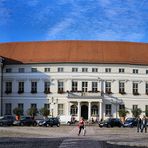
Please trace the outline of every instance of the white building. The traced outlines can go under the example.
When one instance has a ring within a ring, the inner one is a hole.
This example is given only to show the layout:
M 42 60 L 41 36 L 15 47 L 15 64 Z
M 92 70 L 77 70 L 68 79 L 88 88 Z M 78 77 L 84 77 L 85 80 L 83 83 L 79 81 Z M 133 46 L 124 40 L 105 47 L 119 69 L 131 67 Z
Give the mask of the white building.
M 105 118 L 109 116 L 118 117 L 118 109 L 125 107 L 131 112 L 127 115 L 132 117 L 131 110 L 134 108 L 141 108 L 144 112 L 148 107 L 148 44 L 140 43 L 116 42 L 85 41 L 49 41 L 47 42 L 5 43 L 0 44 L 0 56 L 4 59 L 1 63 L 0 73 L 1 89 L 2 93 L 0 97 L 1 114 L 13 114 L 13 108 L 18 107 L 23 108 L 25 115 L 28 108 L 35 106 L 39 109 L 45 106 L 49 108 L 50 114 L 55 116 L 60 115 L 75 115 L 79 119 L 82 115 L 85 119 L 89 119 L 93 117 L 99 116 L 100 119 Z

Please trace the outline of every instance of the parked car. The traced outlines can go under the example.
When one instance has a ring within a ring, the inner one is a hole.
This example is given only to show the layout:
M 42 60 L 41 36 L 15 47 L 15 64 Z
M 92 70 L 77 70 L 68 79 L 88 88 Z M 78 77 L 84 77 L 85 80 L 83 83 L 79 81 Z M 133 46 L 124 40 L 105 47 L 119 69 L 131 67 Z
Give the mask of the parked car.
M 122 121 L 121 123 L 120 119 L 116 118 L 109 118 L 101 122 L 99 122 L 99 127 L 115 127 L 116 126 L 117 127 L 121 127 L 122 125 Z
M 55 117 L 50 117 L 52 118 L 49 118 L 42 120 L 39 122 L 39 126 L 47 126 L 45 127 L 51 126 L 51 127 L 55 125 L 55 126 L 59 127 L 60 125 L 60 123 L 59 118 Z
M 124 127 L 132 127 L 137 126 L 137 119 L 135 118 L 127 118 L 124 123 L 123 126 Z
M 0 126 L 5 126 L 3 125 L 8 126 L 13 125 L 14 120 L 15 122 L 15 117 L 11 115 L 5 115 L 1 117 L 0 120 Z
M 65 124 L 69 125 L 77 123 L 76 122 L 75 117 L 70 115 L 66 116 L 67 115 L 61 115 L 59 118 L 61 124 Z
M 15 120 L 13 123 L 13 125 L 26 126 L 32 126 L 30 125 L 35 126 L 37 125 L 36 121 L 29 116 L 23 116 L 23 118 L 22 116 L 20 120 Z

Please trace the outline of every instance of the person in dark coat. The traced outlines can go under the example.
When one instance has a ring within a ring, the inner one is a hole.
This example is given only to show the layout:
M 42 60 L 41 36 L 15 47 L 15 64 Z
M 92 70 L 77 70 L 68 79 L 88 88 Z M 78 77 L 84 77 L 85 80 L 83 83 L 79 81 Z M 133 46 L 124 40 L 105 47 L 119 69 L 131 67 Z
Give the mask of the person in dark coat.
M 141 119 L 138 115 L 137 120 L 137 131 L 138 133 L 140 129 L 141 131 Z
M 142 133 L 145 128 L 145 133 L 147 133 L 147 122 L 148 118 L 147 120 L 146 116 L 143 116 L 143 117 L 141 121 L 141 131 Z

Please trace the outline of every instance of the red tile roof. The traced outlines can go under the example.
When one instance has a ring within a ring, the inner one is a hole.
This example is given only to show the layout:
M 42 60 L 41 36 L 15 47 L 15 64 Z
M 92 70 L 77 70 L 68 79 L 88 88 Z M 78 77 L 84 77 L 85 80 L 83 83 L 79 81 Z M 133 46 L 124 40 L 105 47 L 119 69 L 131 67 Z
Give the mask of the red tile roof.
M 148 64 L 148 44 L 146 43 L 121 42 L 103 41 L 46 41 L 44 42 L 27 42 L 5 43 L 1 43 L 0 46 L 0 56 L 5 57 L 9 59 L 18 61 L 22 63 L 56 63 L 60 62 L 65 63 L 72 63 L 70 62 L 79 63 L 105 63 L 126 64 Z

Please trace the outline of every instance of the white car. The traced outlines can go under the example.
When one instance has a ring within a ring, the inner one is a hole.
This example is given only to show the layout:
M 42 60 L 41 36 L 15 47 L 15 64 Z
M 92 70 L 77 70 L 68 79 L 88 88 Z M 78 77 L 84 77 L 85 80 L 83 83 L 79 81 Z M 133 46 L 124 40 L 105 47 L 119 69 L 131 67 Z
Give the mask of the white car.
M 60 123 L 62 124 L 66 124 L 70 125 L 74 123 L 75 123 L 75 118 L 73 116 L 69 115 L 70 116 L 62 115 L 58 118 L 60 119 Z

